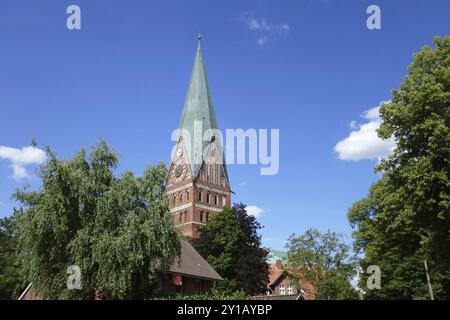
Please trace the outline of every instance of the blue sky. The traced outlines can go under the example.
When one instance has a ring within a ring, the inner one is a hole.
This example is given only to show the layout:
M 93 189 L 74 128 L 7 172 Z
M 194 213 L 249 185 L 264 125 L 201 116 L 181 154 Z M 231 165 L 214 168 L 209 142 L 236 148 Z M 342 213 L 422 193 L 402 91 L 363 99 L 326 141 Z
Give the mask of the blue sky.
M 38 181 L 34 175 L 35 165 L 27 163 L 23 149 L 35 137 L 40 148 L 48 144 L 61 157 L 70 157 L 81 147 L 88 147 L 101 138 L 122 154 L 120 171 L 131 170 L 140 175 L 148 164 L 170 160 L 171 143 L 170 134 L 178 125 L 195 53 L 197 32 L 203 33 L 203 52 L 220 128 L 280 128 L 280 170 L 275 176 L 261 176 L 256 165 L 231 165 L 228 170 L 235 195 L 233 199 L 259 208 L 261 213 L 258 218 L 265 227 L 263 231 L 264 245 L 281 250 L 290 233 L 301 233 L 311 226 L 323 231 L 330 229 L 344 234 L 350 240 L 351 230 L 346 218 L 347 211 L 353 202 L 366 195 L 369 187 L 378 177 L 373 171 L 378 153 L 385 153 L 390 146 L 374 140 L 373 129 L 378 123 L 375 107 L 391 98 L 391 89 L 398 87 L 405 75 L 413 53 L 431 42 L 433 36 L 449 34 L 450 28 L 450 2 L 442 0 L 351 1 L 325 0 L 259 1 L 109 1 L 59 0 L 39 1 L 5 0 L 0 3 L 0 145 L 3 149 L 0 155 L 0 217 L 11 214 L 13 204 L 9 198 L 14 189 L 29 183 L 36 188 Z M 70 31 L 66 28 L 66 9 L 72 3 L 81 7 L 82 29 Z M 368 30 L 366 8 L 375 3 L 381 8 L 381 30 Z M 29 175 L 14 178 L 13 163 Z M 39 162 L 39 155 L 33 154 L 29 163 Z M 334 146 L 343 140 L 337 153 Z

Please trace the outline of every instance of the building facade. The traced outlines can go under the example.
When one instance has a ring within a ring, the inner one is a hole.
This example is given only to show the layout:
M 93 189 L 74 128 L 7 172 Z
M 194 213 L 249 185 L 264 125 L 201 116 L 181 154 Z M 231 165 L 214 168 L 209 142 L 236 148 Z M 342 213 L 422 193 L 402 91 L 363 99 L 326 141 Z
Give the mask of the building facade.
M 281 260 L 277 260 L 274 264 L 269 264 L 269 282 L 267 285 L 267 296 L 275 300 L 287 300 L 292 299 L 313 300 L 315 297 L 315 292 L 314 288 L 310 282 L 298 280 L 304 278 L 303 273 L 298 269 L 300 268 L 286 267 Z
M 269 265 L 269 282 L 267 288 L 267 294 L 270 295 L 280 296 L 289 295 L 296 295 L 298 292 L 298 285 L 293 282 L 289 278 L 282 262 L 279 260 L 274 264 Z
M 170 201 L 170 209 L 175 227 L 188 237 L 195 238 L 199 237 L 201 228 L 205 225 L 211 217 L 222 211 L 222 207 L 231 205 L 231 191 L 224 156 L 221 134 L 218 127 L 208 83 L 203 58 L 201 44 L 200 36 L 191 77 L 178 130 L 176 134 L 177 139 L 173 149 L 171 162 L 165 189 Z

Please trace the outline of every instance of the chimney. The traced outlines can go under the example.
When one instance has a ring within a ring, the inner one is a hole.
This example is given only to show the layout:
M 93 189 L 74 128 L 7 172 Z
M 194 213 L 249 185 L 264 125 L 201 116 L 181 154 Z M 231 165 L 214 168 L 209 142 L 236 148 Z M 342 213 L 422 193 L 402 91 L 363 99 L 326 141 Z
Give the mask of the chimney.
M 277 260 L 275 264 L 276 270 L 279 271 L 283 271 L 284 267 L 281 260 Z

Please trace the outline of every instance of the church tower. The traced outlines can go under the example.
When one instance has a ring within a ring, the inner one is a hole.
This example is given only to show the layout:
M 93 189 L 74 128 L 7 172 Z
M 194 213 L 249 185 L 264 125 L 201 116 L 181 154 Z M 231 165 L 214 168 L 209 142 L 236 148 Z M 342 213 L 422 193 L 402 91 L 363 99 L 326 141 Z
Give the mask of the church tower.
M 199 41 L 189 86 L 179 126 L 179 136 L 174 148 L 165 190 L 169 197 L 171 213 L 175 227 L 180 230 L 183 234 L 194 238 L 199 237 L 202 226 L 206 225 L 209 219 L 220 212 L 224 206 L 230 206 L 231 202 L 230 196 L 231 192 L 224 156 L 221 135 L 218 129 L 214 108 L 208 84 L 201 48 L 201 36 L 198 36 Z

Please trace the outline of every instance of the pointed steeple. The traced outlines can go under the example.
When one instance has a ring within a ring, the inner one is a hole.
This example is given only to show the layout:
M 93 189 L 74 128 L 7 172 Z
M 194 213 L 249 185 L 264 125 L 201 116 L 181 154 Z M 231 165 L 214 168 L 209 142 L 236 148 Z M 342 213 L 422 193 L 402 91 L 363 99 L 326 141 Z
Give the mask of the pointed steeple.
M 198 46 L 195 58 L 188 90 L 180 123 L 180 129 L 184 128 L 188 130 L 195 120 L 203 121 L 207 128 L 217 129 L 217 124 L 215 114 L 208 83 L 201 47 L 201 42 L 202 36 L 198 35 Z
M 202 35 L 200 34 L 199 33 L 197 37 L 198 41 L 198 46 L 197 51 L 201 51 L 201 45 Z
M 222 135 L 218 128 L 215 112 L 207 79 L 202 52 L 201 35 L 199 35 L 197 49 L 189 85 L 179 126 L 178 138 L 172 150 L 172 158 L 164 190 L 171 200 L 169 204 L 171 213 L 175 227 L 186 236 L 194 238 L 201 236 L 202 228 L 207 224 L 209 219 L 222 211 L 224 206 L 231 206 L 231 190 L 223 154 Z
M 182 135 L 188 158 L 192 177 L 196 178 L 201 167 L 207 147 L 211 143 L 212 133 L 208 136 L 206 140 L 202 140 L 209 129 L 218 129 L 214 108 L 209 87 L 202 53 L 201 42 L 202 36 L 198 35 L 198 45 L 191 76 L 188 91 L 186 96 L 182 115 L 179 126 L 182 131 Z M 223 154 L 222 146 L 220 145 L 220 152 Z M 190 136 L 190 143 L 188 143 L 189 135 Z M 226 176 L 225 164 L 224 169 Z

